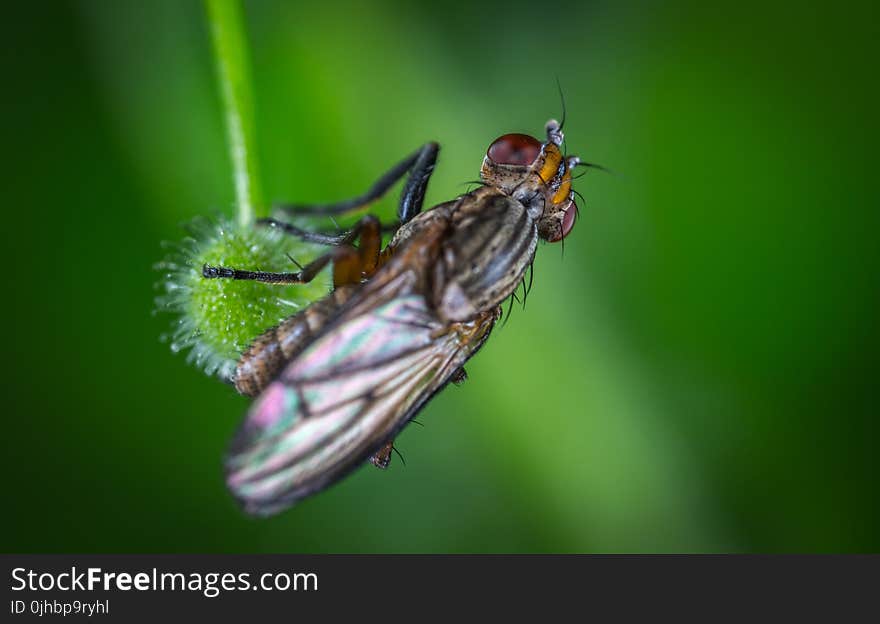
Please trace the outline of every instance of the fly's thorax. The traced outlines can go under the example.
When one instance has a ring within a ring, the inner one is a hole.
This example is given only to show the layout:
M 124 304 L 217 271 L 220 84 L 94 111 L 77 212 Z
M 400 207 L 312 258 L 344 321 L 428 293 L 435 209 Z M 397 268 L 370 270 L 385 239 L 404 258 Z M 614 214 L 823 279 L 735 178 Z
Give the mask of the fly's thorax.
M 449 219 L 455 207 L 461 198 L 437 205 L 424 212 L 420 213 L 411 220 L 401 226 L 397 229 L 388 246 L 392 250 L 401 247 L 412 238 L 422 231 L 437 226 L 439 222 L 445 224 Z
M 439 260 L 435 268 L 435 279 L 437 310 L 445 320 L 464 321 L 494 308 L 516 288 L 533 259 L 538 239 L 536 221 L 524 205 L 497 189 L 484 187 L 459 199 L 450 217 L 451 233 L 444 241 Z

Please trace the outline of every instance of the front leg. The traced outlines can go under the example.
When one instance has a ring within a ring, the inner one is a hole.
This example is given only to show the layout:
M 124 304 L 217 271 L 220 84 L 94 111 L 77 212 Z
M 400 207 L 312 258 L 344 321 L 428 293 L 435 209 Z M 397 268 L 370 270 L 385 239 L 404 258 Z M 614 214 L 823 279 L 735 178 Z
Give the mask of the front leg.
M 369 215 L 362 218 L 355 226 L 347 237 L 346 243 L 360 239 L 360 246 L 356 249 L 349 244 L 342 244 L 322 255 L 296 272 L 270 272 L 204 265 L 202 271 L 203 277 L 210 279 L 224 278 L 238 280 L 247 280 L 283 285 L 308 283 L 313 280 L 324 267 L 332 261 L 334 266 L 334 286 L 357 283 L 364 277 L 369 277 L 377 268 L 381 251 L 382 231 L 378 218 Z

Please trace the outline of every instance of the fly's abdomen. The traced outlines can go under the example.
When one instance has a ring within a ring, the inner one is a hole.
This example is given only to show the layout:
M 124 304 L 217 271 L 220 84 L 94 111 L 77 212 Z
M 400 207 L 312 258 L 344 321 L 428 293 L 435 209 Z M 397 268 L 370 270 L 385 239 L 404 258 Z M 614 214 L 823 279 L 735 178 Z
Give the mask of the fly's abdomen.
M 242 354 L 237 365 L 234 377 L 234 386 L 239 393 L 248 396 L 256 396 L 275 378 L 287 362 L 303 349 L 310 340 L 351 296 L 356 287 L 343 286 L 337 288 L 326 297 L 315 302 L 278 325 L 267 330 L 253 341 Z

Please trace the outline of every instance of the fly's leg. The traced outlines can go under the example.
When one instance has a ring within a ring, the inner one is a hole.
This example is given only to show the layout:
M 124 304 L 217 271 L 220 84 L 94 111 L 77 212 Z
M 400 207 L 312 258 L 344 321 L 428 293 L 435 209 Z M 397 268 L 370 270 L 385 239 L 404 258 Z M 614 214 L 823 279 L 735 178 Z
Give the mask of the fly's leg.
M 337 287 L 360 283 L 363 278 L 369 278 L 378 268 L 382 251 L 382 230 L 378 219 L 373 216 L 366 216 L 359 221 L 354 231 L 360 240 L 360 245 L 356 248 L 349 245 L 336 247 L 333 268 L 333 285 Z
M 461 367 L 454 372 L 451 377 L 450 380 L 453 384 L 459 386 L 463 384 L 469 378 L 464 367 Z
M 203 277 L 209 279 L 226 279 L 256 281 L 272 284 L 303 284 L 308 283 L 333 259 L 334 253 L 330 252 L 319 257 L 297 272 L 276 272 L 254 271 L 218 266 L 212 266 L 205 264 L 202 269 Z
M 269 217 L 257 219 L 256 225 L 277 229 L 288 235 L 294 236 L 305 242 L 323 245 L 335 246 L 353 243 L 356 237 L 356 230 L 329 232 L 315 232 L 303 229 L 292 224 Z M 383 234 L 395 232 L 400 227 L 400 223 L 394 223 L 380 226 Z
M 394 445 L 394 441 L 392 440 L 385 444 L 381 449 L 371 456 L 369 460 L 371 464 L 380 469 L 386 469 L 390 464 L 392 452 L 396 453 L 405 466 L 405 462 L 403 456 Z
M 438 143 L 427 143 L 418 153 L 404 187 L 398 206 L 398 221 L 402 224 L 407 223 L 421 212 L 429 180 L 435 166 L 439 147 Z
M 274 272 L 256 271 L 217 266 L 203 265 L 202 276 L 209 279 L 221 278 L 256 281 L 271 284 L 303 284 L 312 281 L 323 268 L 332 261 L 334 265 L 334 286 L 359 282 L 363 276 L 369 277 L 378 265 L 381 248 L 381 229 L 379 221 L 376 217 L 368 215 L 362 218 L 346 237 L 351 243 L 360 238 L 360 247 L 355 248 L 348 244 L 340 244 L 295 272 Z
M 366 207 L 381 198 L 400 178 L 409 173 L 398 205 L 398 219 L 401 224 L 405 224 L 421 211 L 424 197 L 428 182 L 435 165 L 439 147 L 437 143 L 431 141 L 396 165 L 384 175 L 365 193 L 354 198 L 331 204 L 306 205 L 298 204 L 284 204 L 275 207 L 291 216 L 308 215 L 330 216 L 346 214 Z
M 390 463 L 393 446 L 393 440 L 391 440 L 372 456 L 371 456 L 369 460 L 371 464 L 380 469 L 386 469 Z

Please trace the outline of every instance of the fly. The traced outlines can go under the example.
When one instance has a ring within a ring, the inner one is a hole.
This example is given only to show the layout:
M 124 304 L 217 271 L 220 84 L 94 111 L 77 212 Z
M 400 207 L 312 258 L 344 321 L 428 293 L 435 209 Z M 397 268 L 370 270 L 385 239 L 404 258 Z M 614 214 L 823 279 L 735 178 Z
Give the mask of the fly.
M 562 154 L 563 131 L 558 121 L 548 121 L 544 142 L 525 134 L 504 134 L 490 145 L 482 162 L 480 188 L 422 212 L 424 195 L 440 149 L 437 143 L 428 143 L 382 176 L 364 195 L 340 203 L 316 206 L 287 205 L 279 209 L 290 215 L 339 215 L 364 207 L 384 195 L 395 182 L 407 175 L 390 243 L 382 249 L 383 228 L 376 216 L 363 216 L 350 231 L 338 235 L 310 232 L 273 218 L 261 222 L 308 241 L 330 245 L 330 250 L 296 272 L 276 273 L 204 265 L 203 276 L 281 284 L 306 283 L 331 264 L 334 288 L 329 294 L 257 337 L 239 359 L 233 380 L 238 392 L 256 398 L 232 443 L 225 462 L 227 486 L 249 514 L 273 515 L 334 483 L 368 460 L 381 469 L 390 463 L 394 439 L 430 399 L 450 382 L 462 383 L 466 377 L 463 366 L 483 345 L 501 314 L 500 304 L 514 293 L 533 261 L 539 240 L 561 242 L 573 228 L 576 216 L 571 173 L 581 160 Z

